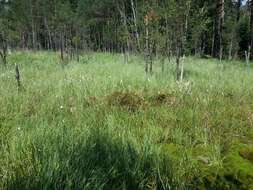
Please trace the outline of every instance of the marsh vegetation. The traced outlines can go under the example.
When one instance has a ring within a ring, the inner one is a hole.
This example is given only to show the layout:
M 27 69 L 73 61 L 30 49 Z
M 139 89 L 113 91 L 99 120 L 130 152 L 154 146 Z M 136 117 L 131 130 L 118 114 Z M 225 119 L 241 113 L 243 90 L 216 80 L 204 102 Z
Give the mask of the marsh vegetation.
M 62 67 L 59 54 L 48 52 L 15 52 L 8 58 L 9 66 L 1 68 L 0 81 L 0 176 L 0 189 L 251 189 L 253 184 L 253 104 L 252 100 L 253 90 L 253 70 L 241 62 L 222 62 L 211 59 L 207 60 L 190 57 L 185 59 L 185 79 L 180 82 L 174 81 L 175 67 L 175 58 L 169 63 L 167 59 L 163 73 L 159 61 L 155 62 L 154 75 L 146 76 L 143 68 L 146 62 L 138 56 L 130 56 L 130 64 L 124 64 L 124 56 L 119 54 L 99 53 L 87 53 L 80 57 L 80 62 L 72 61 Z M 18 90 L 15 74 L 15 63 L 19 63 L 19 67 L 23 89 Z

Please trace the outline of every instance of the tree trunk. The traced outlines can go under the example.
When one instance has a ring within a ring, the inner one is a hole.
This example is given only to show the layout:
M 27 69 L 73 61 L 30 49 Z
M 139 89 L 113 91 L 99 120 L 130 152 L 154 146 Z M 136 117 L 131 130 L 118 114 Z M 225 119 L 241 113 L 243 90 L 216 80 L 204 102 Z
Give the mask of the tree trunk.
M 32 32 L 31 30 L 32 34 L 32 48 L 34 51 L 37 47 L 36 46 L 36 34 L 35 27 L 34 16 L 33 12 L 34 13 L 33 7 L 33 3 L 32 0 L 30 0 L 30 9 L 31 23 L 31 28 Z
M 217 5 L 216 9 L 217 13 L 216 20 L 215 32 L 214 43 L 214 57 L 219 58 L 221 60 L 223 56 L 223 36 L 224 18 L 224 13 L 225 15 L 224 8 L 224 0 L 217 0 Z
M 223 33 L 224 17 L 225 13 L 224 10 L 225 12 L 224 7 L 224 0 L 220 0 L 219 9 L 218 8 L 219 12 L 219 48 L 220 46 L 219 51 L 219 59 L 221 60 L 223 56 Z
M 135 35 L 137 43 L 137 48 L 139 52 L 140 49 L 140 43 L 138 30 L 137 19 L 136 14 L 136 10 L 134 5 L 134 1 L 132 0 L 131 1 L 131 6 L 133 17 L 134 25 Z
M 165 57 L 166 56 L 162 55 L 161 65 L 162 69 L 162 74 L 165 70 Z
M 232 57 L 232 52 L 233 48 L 232 50 L 233 43 L 234 41 L 234 45 L 235 43 L 237 47 L 241 46 L 240 45 L 239 42 L 239 40 L 240 42 L 239 37 L 237 33 L 237 27 L 240 20 L 241 15 L 240 14 L 240 9 L 242 5 L 242 0 L 238 0 L 237 3 L 237 13 L 236 24 L 234 28 L 233 27 L 233 31 L 231 41 L 229 52 L 229 60 L 231 60 L 233 56 Z M 239 49 L 239 48 L 237 48 L 234 54 L 235 54 L 234 56 L 235 58 L 238 53 Z M 235 42 L 234 40 L 235 38 Z
M 146 23 L 145 28 L 145 33 L 146 37 L 145 38 L 145 57 L 146 61 L 145 66 L 145 70 L 146 74 L 148 74 L 149 68 L 149 55 L 150 57 L 149 52 L 150 51 L 149 48 L 150 50 L 149 45 L 149 34 L 148 23 Z
M 49 27 L 48 22 L 46 17 L 44 17 L 44 24 L 48 34 L 48 49 L 51 49 L 52 47 L 52 37 L 51 32 Z
M 60 51 L 61 55 L 60 53 L 61 57 L 60 55 L 62 62 L 64 59 L 64 39 L 63 32 L 61 32 L 60 37 Z
M 0 56 L 2 60 L 4 66 L 8 65 L 7 64 L 7 59 L 8 47 L 6 39 L 3 38 L 5 37 L 0 36 L 0 41 L 1 45 L 0 49 L 1 47 L 0 52 Z
M 180 58 L 181 57 L 180 53 L 181 55 L 180 50 L 181 52 L 180 47 L 177 48 L 176 63 L 176 80 L 179 81 L 180 79 L 181 74 L 180 69 Z
M 216 39 L 215 41 L 216 33 L 216 22 L 217 21 L 213 22 L 213 30 L 212 41 L 211 54 L 214 58 L 215 56 L 215 45 Z
M 251 15 L 250 22 L 250 26 L 251 30 L 250 28 L 251 41 L 250 43 L 251 49 L 251 58 L 253 58 L 253 0 L 251 0 L 251 6 L 250 4 L 251 10 Z
M 123 3 L 123 7 L 119 7 L 121 6 L 117 3 L 117 8 L 120 14 L 122 21 L 122 23 L 124 27 L 124 35 L 127 35 L 125 36 L 124 36 L 126 40 L 125 45 L 123 45 L 124 61 L 126 63 L 128 63 L 129 55 L 130 46 L 129 37 L 129 32 L 127 24 L 127 19 L 125 11 L 125 6 Z
M 184 58 L 185 60 L 184 56 L 181 64 L 180 78 L 180 82 L 183 82 L 184 74 Z
M 242 4 L 242 0 L 238 0 L 237 3 L 237 24 L 239 22 L 240 18 L 240 9 Z
M 191 2 L 189 1 L 187 5 L 187 8 L 185 14 L 185 20 L 184 27 L 182 29 L 182 34 L 183 32 L 182 39 L 182 54 L 185 54 L 185 51 L 187 40 L 188 24 L 188 22 L 191 6 Z
M 232 56 L 233 44 L 233 35 L 230 42 L 229 51 L 229 60 L 232 60 Z
M 7 64 L 7 51 L 3 50 L 2 49 L 2 53 L 0 50 L 0 55 L 4 66 L 8 65 Z
M 15 66 L 15 75 L 16 73 L 15 77 L 17 82 L 18 90 L 21 90 L 22 84 L 21 86 L 21 81 L 19 68 L 17 64 Z
M 152 76 L 153 72 L 153 60 L 154 52 L 155 52 L 153 48 L 155 48 L 155 46 L 153 43 L 151 48 L 150 46 L 149 49 L 149 72 Z
M 249 46 L 248 49 L 248 51 L 245 51 L 245 54 L 246 64 L 248 67 L 249 64 L 251 52 L 251 46 Z

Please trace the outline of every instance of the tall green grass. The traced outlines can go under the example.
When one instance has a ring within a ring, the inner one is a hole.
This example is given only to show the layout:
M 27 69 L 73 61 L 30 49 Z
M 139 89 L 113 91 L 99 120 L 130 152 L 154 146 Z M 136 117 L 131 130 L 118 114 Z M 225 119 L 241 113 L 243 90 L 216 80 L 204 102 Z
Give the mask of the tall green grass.
M 62 65 L 56 52 L 16 52 L 8 58 L 9 66 L 0 70 L 0 189 L 250 189 L 253 185 L 253 100 L 253 74 L 252 67 L 247 67 L 241 62 L 219 62 L 215 60 L 206 60 L 191 58 L 185 60 L 185 77 L 183 83 L 177 83 L 174 79 L 174 62 L 166 62 L 166 69 L 162 74 L 160 63 L 156 60 L 154 75 L 146 76 L 144 72 L 144 60 L 138 56 L 131 56 L 130 63 L 126 65 L 122 56 L 118 54 L 92 53 L 87 53 L 82 56 L 80 62 L 73 61 Z M 22 79 L 23 89 L 19 91 L 16 86 L 14 67 L 15 62 L 19 65 Z

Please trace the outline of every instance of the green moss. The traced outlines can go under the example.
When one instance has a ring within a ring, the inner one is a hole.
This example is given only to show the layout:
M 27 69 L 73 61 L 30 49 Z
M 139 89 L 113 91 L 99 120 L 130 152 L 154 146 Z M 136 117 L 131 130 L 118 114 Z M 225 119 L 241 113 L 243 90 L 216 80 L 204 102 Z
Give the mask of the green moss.
M 199 163 L 199 174 L 196 180 L 199 189 L 253 189 L 253 164 L 251 160 L 252 153 L 252 149 L 249 145 L 243 144 L 238 144 L 233 146 L 228 152 L 223 162 L 223 167 L 214 166 L 205 164 Z
M 251 146 L 244 144 L 240 144 L 236 143 L 238 144 L 232 146 L 227 152 L 229 152 L 225 156 L 223 163 L 223 165 L 216 165 L 211 163 L 209 156 L 211 150 L 209 146 L 200 146 L 202 145 L 197 146 L 192 149 L 192 154 L 193 158 L 197 160 L 197 168 L 198 172 L 193 182 L 198 189 L 253 189 L 253 168 L 252 157 L 253 149 Z M 173 145 L 171 149 L 173 150 Z
M 212 164 L 210 156 L 211 152 L 211 147 L 207 145 L 205 146 L 201 145 L 197 145 L 199 146 L 194 147 L 192 153 L 193 157 L 197 160 L 197 167 L 198 172 L 194 183 L 196 183 L 196 187 L 198 187 L 198 189 L 231 189 L 232 186 L 224 178 L 224 172 L 223 168 L 216 164 Z
M 226 157 L 224 161 L 225 175 L 228 176 L 242 184 L 242 188 L 248 189 L 253 186 L 253 163 L 248 158 L 248 156 L 252 156 L 252 148 L 247 145 L 243 144 L 239 144 L 233 146 L 230 151 Z

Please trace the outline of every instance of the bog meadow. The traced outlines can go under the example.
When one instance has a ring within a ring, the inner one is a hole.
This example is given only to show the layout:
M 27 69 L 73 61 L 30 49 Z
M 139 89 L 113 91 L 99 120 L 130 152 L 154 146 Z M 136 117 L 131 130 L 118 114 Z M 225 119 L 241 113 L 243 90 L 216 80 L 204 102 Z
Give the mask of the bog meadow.
M 228 1 L 220 0 L 211 1 L 193 0 L 120 0 L 36 0 L 1 0 L 0 5 L 0 189 L 21 190 L 84 190 L 115 190 L 122 189 L 129 190 L 220 189 L 249 190 L 253 189 L 253 47 L 253 3 L 249 0 Z

